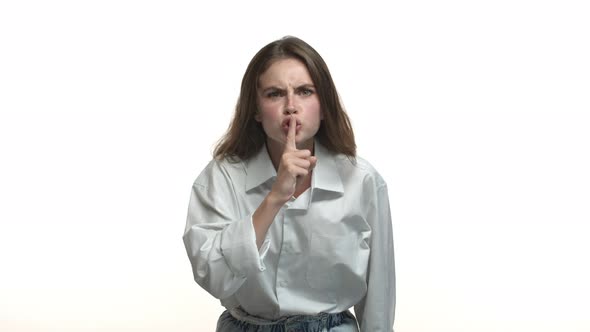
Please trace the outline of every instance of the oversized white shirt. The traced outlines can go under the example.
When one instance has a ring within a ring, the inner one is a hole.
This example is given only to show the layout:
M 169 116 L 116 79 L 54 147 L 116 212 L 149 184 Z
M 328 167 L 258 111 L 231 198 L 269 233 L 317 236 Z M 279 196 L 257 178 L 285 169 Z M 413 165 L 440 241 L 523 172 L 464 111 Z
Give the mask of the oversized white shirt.
M 337 313 L 353 307 L 362 332 L 393 331 L 395 299 L 395 279 L 391 217 L 386 183 L 374 168 L 366 161 L 357 156 L 355 163 L 345 156 L 332 153 L 315 141 L 316 166 L 313 171 L 311 187 L 295 199 L 288 202 L 280 209 L 268 231 L 263 246 L 258 250 L 251 216 L 270 190 L 277 175 L 265 147 L 249 160 L 234 162 L 212 160 L 194 182 L 189 205 L 187 222 L 183 238 L 196 282 L 220 301 L 228 309 L 239 305 L 250 314 L 270 319 L 297 314 Z

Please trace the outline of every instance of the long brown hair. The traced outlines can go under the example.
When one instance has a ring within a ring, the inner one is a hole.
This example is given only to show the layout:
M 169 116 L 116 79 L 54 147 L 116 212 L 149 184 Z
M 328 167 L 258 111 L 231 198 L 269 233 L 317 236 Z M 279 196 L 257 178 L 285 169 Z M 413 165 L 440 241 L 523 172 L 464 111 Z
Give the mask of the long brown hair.
M 214 157 L 220 159 L 226 157 L 233 160 L 237 157 L 243 160 L 251 157 L 259 151 L 265 144 L 266 135 L 260 123 L 255 120 L 255 115 L 257 111 L 257 91 L 260 75 L 264 73 L 275 60 L 287 58 L 296 58 L 306 65 L 317 91 L 323 118 L 318 131 L 315 136 L 322 145 L 332 152 L 341 153 L 352 158 L 356 157 L 356 145 L 350 120 L 341 104 L 333 81 L 326 64 L 318 52 L 302 40 L 292 36 L 288 36 L 271 43 L 262 48 L 253 58 L 247 68 L 241 83 L 241 89 L 234 116 L 226 133 L 217 144 L 214 151 Z

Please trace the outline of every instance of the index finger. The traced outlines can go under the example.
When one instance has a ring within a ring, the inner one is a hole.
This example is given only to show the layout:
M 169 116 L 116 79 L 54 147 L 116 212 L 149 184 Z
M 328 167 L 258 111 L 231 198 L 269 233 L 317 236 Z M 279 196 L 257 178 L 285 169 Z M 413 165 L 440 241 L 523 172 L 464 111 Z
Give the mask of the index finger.
M 296 150 L 296 138 L 295 140 L 296 134 L 296 121 L 294 116 L 291 116 L 289 124 L 289 129 L 288 131 L 287 138 L 285 146 L 286 149 Z

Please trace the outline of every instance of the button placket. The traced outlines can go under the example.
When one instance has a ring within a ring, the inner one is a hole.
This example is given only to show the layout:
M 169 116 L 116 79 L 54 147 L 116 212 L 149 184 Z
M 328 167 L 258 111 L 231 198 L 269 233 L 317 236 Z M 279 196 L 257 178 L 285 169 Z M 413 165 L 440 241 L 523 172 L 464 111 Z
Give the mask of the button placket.
M 288 259 L 286 259 L 284 249 L 286 240 L 288 242 L 289 227 L 288 223 L 287 212 L 290 204 L 288 201 L 283 207 L 280 212 L 279 220 L 276 221 L 281 221 L 282 229 L 282 239 L 281 248 L 279 256 L 277 276 L 276 277 L 277 293 L 277 297 L 280 298 L 283 293 L 282 288 L 286 288 L 289 284 L 288 279 Z

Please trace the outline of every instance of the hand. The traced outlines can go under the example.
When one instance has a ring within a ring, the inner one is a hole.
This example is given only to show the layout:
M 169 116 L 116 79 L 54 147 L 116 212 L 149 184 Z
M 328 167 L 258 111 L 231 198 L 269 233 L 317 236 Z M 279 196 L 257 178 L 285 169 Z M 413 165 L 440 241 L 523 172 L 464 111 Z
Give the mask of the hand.
M 307 180 L 316 164 L 317 158 L 311 155 L 311 151 L 307 150 L 298 150 L 296 146 L 296 120 L 294 116 L 291 116 L 287 137 L 277 173 L 277 178 L 273 186 L 271 191 L 277 198 L 283 204 L 293 197 L 298 187 L 305 185 Z

